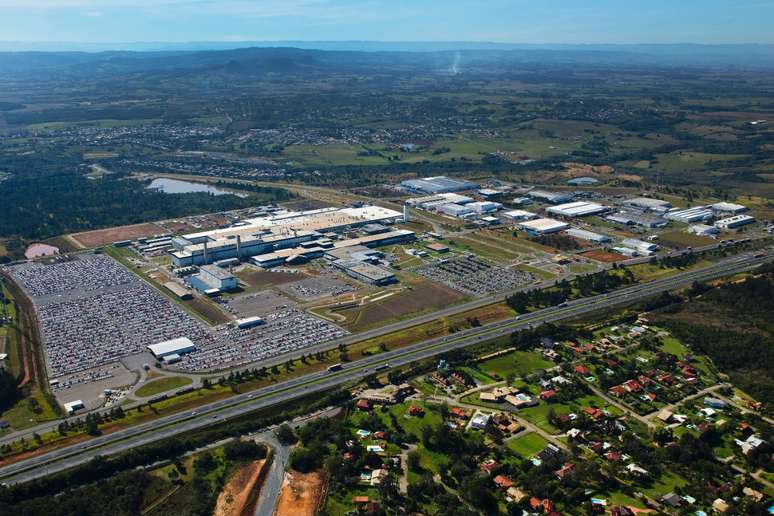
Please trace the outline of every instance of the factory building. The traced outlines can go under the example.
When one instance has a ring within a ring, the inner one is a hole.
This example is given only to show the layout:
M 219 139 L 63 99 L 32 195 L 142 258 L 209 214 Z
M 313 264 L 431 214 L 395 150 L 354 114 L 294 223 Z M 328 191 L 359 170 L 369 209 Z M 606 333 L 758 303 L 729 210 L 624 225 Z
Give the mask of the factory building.
M 473 202 L 466 205 L 465 207 L 468 208 L 477 214 L 492 213 L 502 208 L 503 205 L 500 203 L 488 201 L 482 202 Z
M 355 259 L 350 260 L 337 260 L 332 263 L 335 267 L 341 270 L 351 277 L 368 284 L 381 286 L 396 282 L 396 278 L 395 274 L 381 267 Z
M 443 194 L 411 198 L 406 200 L 407 205 L 427 210 L 431 210 L 436 208 L 441 205 L 453 203 L 463 205 L 474 201 L 473 198 L 454 193 L 441 193 Z
M 449 178 L 445 176 L 432 177 L 408 180 L 403 181 L 399 184 L 408 191 L 420 193 L 433 194 L 471 190 L 478 188 L 477 184 L 468 181 Z
M 516 222 L 530 220 L 538 218 L 538 215 L 532 212 L 527 211 L 523 210 L 512 210 L 503 213 L 503 216 L 508 220 Z
M 719 229 L 715 227 L 710 225 L 700 224 L 695 224 L 697 225 L 692 225 L 687 228 L 686 232 L 700 236 L 710 236 L 715 235 L 719 233 Z
M 686 223 L 692 223 L 710 220 L 715 215 L 712 209 L 702 206 L 698 206 L 691 208 L 670 210 L 665 214 L 665 218 Z
M 511 200 L 510 203 L 511 204 L 515 206 L 526 206 L 532 204 L 532 199 L 528 197 L 518 197 Z
M 568 236 L 591 242 L 599 243 L 603 243 L 610 242 L 611 238 L 606 235 L 585 230 L 576 228 L 570 228 L 564 233 Z
M 319 239 L 322 233 L 344 229 L 360 227 L 375 223 L 391 223 L 403 220 L 403 214 L 396 211 L 376 206 L 365 206 L 356 208 L 328 208 L 298 212 L 275 213 L 271 215 L 247 220 L 237 225 L 228 228 L 189 234 L 172 239 L 174 249 L 171 253 L 173 264 L 177 267 L 209 264 L 216 261 L 234 258 L 244 259 L 280 250 L 298 247 L 301 243 Z
M 595 203 L 583 201 L 579 201 L 562 204 L 547 208 L 547 212 L 551 214 L 568 218 L 573 218 L 586 216 L 603 213 L 609 210 L 609 208 Z
M 660 228 L 668 225 L 668 221 L 661 217 L 639 211 L 629 210 L 624 210 L 605 216 L 605 220 L 619 224 L 634 226 L 635 225 L 650 228 Z
M 592 186 L 598 184 L 600 181 L 592 177 L 580 177 L 576 178 L 570 179 L 566 183 L 572 186 Z
M 553 204 L 561 204 L 571 202 L 574 195 L 560 192 L 553 192 L 542 190 L 531 190 L 527 195 L 532 199 Z
M 628 238 L 629 239 L 624 239 L 621 243 L 623 247 L 631 249 L 637 252 L 638 254 L 646 256 L 652 254 L 659 249 L 659 246 L 655 244 L 650 242 L 646 242 L 641 240 Z
M 742 213 L 747 211 L 747 207 L 742 205 L 733 203 L 725 202 L 720 202 L 709 206 L 716 214 L 727 214 L 734 215 Z
M 188 283 L 198 290 L 210 294 L 219 292 L 235 290 L 238 286 L 238 281 L 230 272 L 215 265 L 205 265 L 200 267 L 199 274 L 187 278 Z
M 754 217 L 747 215 L 737 215 L 716 221 L 714 225 L 719 229 L 725 229 L 723 230 L 733 229 L 749 224 L 754 223 L 756 219 Z
M 643 210 L 646 210 L 663 213 L 672 207 L 671 203 L 663 200 L 644 197 L 638 197 L 640 198 L 635 198 L 624 201 L 624 205 Z
M 195 351 L 196 347 L 190 339 L 186 337 L 182 337 L 146 346 L 148 349 L 156 359 L 167 361 L 168 357 L 172 359 L 181 355 Z
M 569 228 L 569 224 L 552 219 L 546 218 L 540 218 L 534 220 L 522 222 L 516 225 L 531 235 L 543 235 L 558 232 Z
M 450 204 L 445 204 L 438 207 L 437 211 L 446 215 L 459 218 L 462 218 L 470 216 L 474 214 L 474 211 L 468 205 Z

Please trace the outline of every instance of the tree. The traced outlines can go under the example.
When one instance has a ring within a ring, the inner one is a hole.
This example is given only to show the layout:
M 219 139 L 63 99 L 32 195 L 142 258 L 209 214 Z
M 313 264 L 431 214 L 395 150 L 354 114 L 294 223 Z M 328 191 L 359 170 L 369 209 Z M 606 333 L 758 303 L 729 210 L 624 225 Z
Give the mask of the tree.
M 408 468 L 414 471 L 418 471 L 421 470 L 421 453 L 417 450 L 413 450 L 407 454 L 407 462 Z
M 287 424 L 283 424 L 276 430 L 275 434 L 279 442 L 284 445 L 287 446 L 294 444 L 299 440 L 292 428 Z

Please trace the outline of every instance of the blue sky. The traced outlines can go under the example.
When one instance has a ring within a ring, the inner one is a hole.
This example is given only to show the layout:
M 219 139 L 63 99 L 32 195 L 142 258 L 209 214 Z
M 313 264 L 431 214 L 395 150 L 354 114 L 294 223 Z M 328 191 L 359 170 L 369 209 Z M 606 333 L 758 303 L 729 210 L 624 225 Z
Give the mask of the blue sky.
M 419 41 L 480 41 L 534 43 L 774 43 L 774 0 L 0 0 L 0 41 L 135 42 L 324 40 Z

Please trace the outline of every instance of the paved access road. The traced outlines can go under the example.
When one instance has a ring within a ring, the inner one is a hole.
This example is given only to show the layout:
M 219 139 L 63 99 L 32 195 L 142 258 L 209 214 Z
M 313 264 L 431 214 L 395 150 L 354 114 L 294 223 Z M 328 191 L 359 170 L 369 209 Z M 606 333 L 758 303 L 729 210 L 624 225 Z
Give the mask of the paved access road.
M 196 412 L 187 412 L 170 415 L 151 422 L 92 439 L 83 444 L 68 446 L 0 468 L 0 478 L 9 483 L 22 482 L 85 463 L 97 456 L 105 456 L 204 427 L 220 421 L 317 392 L 321 392 L 364 377 L 379 370 L 406 365 L 446 352 L 509 334 L 515 331 L 578 316 L 655 295 L 665 291 L 688 285 L 695 281 L 702 281 L 750 270 L 772 259 L 774 252 L 766 251 L 757 257 L 751 253 L 735 256 L 701 269 L 682 273 L 666 278 L 621 289 L 611 293 L 572 301 L 531 313 L 426 341 L 345 364 L 341 370 L 334 373 L 322 371 L 199 407 Z

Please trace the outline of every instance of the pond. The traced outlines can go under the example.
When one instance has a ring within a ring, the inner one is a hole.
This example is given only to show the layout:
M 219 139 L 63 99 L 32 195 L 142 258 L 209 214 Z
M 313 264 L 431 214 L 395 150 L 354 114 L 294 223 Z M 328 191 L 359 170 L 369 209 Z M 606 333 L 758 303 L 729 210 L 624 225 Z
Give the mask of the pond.
M 205 184 L 166 178 L 156 178 L 146 187 L 149 189 L 155 189 L 163 193 L 172 194 L 205 192 L 217 195 L 235 195 L 239 197 L 246 197 L 247 195 L 242 193 L 238 193 Z
M 59 253 L 59 248 L 48 244 L 42 243 L 34 243 L 29 245 L 26 249 L 24 254 L 27 259 L 33 259 L 35 258 L 53 255 Z

